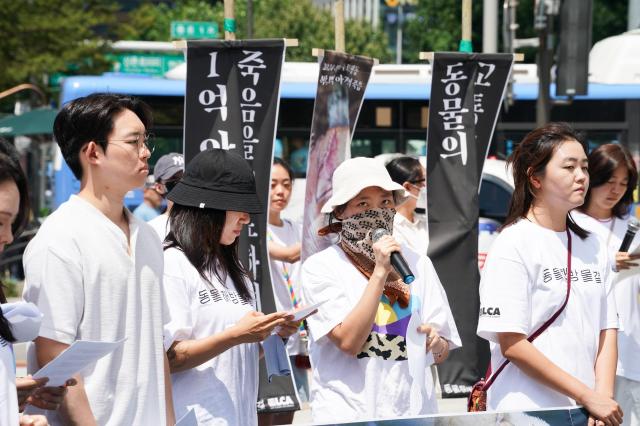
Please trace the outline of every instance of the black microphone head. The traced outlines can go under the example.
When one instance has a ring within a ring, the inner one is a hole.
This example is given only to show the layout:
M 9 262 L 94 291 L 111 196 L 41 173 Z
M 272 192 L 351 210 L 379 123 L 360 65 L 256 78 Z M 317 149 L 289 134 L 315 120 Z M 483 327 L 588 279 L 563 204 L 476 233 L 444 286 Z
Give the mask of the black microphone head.
M 628 230 L 634 233 L 637 233 L 640 229 L 640 223 L 636 218 L 632 217 L 631 217 L 628 222 Z
M 386 235 L 390 235 L 389 231 L 383 228 L 378 228 L 373 231 L 371 235 L 372 240 L 374 243 L 378 241 L 381 238 Z

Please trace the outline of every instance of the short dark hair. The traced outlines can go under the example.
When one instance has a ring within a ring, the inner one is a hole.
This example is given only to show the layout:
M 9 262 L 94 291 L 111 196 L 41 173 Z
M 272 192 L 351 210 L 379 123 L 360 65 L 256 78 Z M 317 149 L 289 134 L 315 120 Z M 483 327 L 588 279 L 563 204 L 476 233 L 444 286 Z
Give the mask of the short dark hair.
M 407 156 L 396 158 L 387 163 L 386 168 L 392 180 L 401 185 L 407 182 L 413 183 L 414 184 L 425 177 L 423 174 L 422 167 L 418 159 Z
M 122 95 L 101 93 L 96 93 L 88 96 L 73 100 L 64 105 L 54 121 L 54 135 L 65 160 L 77 179 L 81 179 L 83 174 L 79 156 L 80 151 L 87 142 L 94 141 L 106 152 L 107 146 L 107 139 L 113 128 L 114 117 L 125 110 L 130 110 L 135 113 L 148 131 L 152 124 L 151 110 L 147 104 L 136 98 Z
M 638 172 L 631 154 L 627 148 L 618 144 L 605 144 L 600 146 L 589 154 L 588 159 L 590 179 L 590 184 L 583 206 L 579 209 L 584 212 L 588 206 L 591 200 L 591 190 L 607 183 L 612 176 L 615 170 L 620 166 L 624 166 L 628 174 L 628 179 L 627 188 L 624 194 L 612 210 L 612 214 L 619 218 L 623 218 L 628 212 L 629 207 L 633 202 L 633 193 L 637 186 L 638 180 Z
M 221 245 L 220 240 L 226 219 L 226 210 L 191 207 L 175 203 L 169 213 L 170 231 L 165 239 L 165 249 L 174 247 L 182 251 L 192 265 L 206 282 L 211 284 L 210 277 L 215 276 L 223 285 L 228 275 L 232 279 L 240 296 L 246 300 L 252 299 L 246 280 L 250 276 L 240 262 L 238 254 L 238 238 L 230 245 Z
M 20 165 L 19 156 L 14 146 L 3 138 L 0 138 L 0 182 L 13 181 L 17 186 L 19 193 L 19 208 L 17 216 L 12 226 L 12 233 L 15 238 L 20 234 L 28 222 L 30 207 L 27 179 Z M 0 310 L 0 336 L 7 341 L 11 342 L 15 341 L 9 323 Z M 6 298 L 0 282 L 0 303 L 6 303 Z
M 567 123 L 557 122 L 551 122 L 528 133 L 517 146 L 507 161 L 512 167 L 514 182 L 514 188 L 508 212 L 503 228 L 513 224 L 521 218 L 525 218 L 534 201 L 534 193 L 530 180 L 532 176 L 543 176 L 547 165 L 556 151 L 564 142 L 575 140 L 585 149 L 585 143 L 581 134 L 577 132 Z M 586 238 L 590 234 L 574 222 L 570 214 L 567 214 L 567 227 L 582 239 Z
M 283 167 L 288 174 L 289 176 L 290 181 L 293 182 L 295 178 L 294 179 L 294 175 L 293 171 L 290 166 L 286 161 L 279 157 L 274 157 L 273 160 L 273 165 L 279 165 Z

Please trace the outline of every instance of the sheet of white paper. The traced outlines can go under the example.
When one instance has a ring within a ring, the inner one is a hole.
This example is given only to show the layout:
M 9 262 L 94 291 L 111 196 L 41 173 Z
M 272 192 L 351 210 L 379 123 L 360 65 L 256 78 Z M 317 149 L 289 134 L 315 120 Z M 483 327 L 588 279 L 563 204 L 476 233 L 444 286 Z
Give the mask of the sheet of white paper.
M 175 426 L 198 426 L 198 424 L 194 409 L 192 408 L 184 415 L 177 421 Z
M 294 315 L 293 321 L 300 321 L 327 301 L 325 300 L 322 301 L 315 304 L 303 307 L 296 310 L 292 310 L 290 313 Z
M 49 363 L 33 375 L 34 378 L 48 377 L 47 386 L 61 386 L 74 375 L 103 357 L 120 348 L 126 339 L 122 339 L 114 342 L 78 341 L 75 342 Z

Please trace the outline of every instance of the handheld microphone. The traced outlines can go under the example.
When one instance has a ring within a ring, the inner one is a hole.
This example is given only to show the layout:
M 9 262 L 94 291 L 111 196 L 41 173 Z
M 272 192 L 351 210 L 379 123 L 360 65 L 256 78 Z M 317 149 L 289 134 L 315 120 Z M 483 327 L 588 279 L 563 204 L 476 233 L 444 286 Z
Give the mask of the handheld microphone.
M 620 247 L 618 251 L 621 252 L 627 252 L 636 234 L 640 228 L 640 223 L 634 218 L 630 218 L 626 232 Z
M 397 251 L 391 252 L 390 259 L 391 263 L 395 270 L 402 278 L 404 283 L 409 284 L 415 280 L 415 277 L 411 271 L 407 263 L 401 253 Z M 386 235 L 391 235 L 387 230 L 382 228 L 377 228 L 379 229 L 374 230 L 371 237 L 372 237 L 373 242 L 377 242 L 380 238 Z

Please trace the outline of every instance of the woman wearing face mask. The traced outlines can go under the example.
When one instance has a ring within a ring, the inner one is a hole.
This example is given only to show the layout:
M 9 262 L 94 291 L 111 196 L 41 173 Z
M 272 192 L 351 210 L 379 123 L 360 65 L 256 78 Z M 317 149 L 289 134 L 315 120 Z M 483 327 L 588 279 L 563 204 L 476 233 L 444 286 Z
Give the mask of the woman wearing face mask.
M 322 233 L 339 233 L 338 243 L 306 259 L 302 273 L 303 295 L 308 305 L 324 301 L 317 313 L 308 319 L 311 363 L 314 369 L 311 390 L 313 423 L 328 423 L 435 413 L 437 409 L 429 364 L 445 361 L 450 350 L 461 345 L 445 294 L 430 260 L 425 256 L 405 249 L 392 237 L 394 209 L 405 200 L 404 188 L 392 181 L 383 165 L 371 158 L 356 158 L 344 161 L 335 171 L 332 178 L 332 195 L 321 211 L 330 214 L 330 225 Z M 391 266 L 390 253 L 401 251 L 416 278 L 409 286 L 405 284 Z M 375 242 L 371 239 L 372 231 L 382 228 L 389 233 Z
M 170 213 L 170 231 L 165 240 L 163 287 L 171 320 L 165 327 L 166 346 L 172 377 L 174 405 L 177 419 L 193 408 L 199 425 L 219 424 L 245 426 L 257 425 L 257 411 L 259 342 L 263 341 L 279 326 L 278 333 L 285 338 L 297 331 L 297 324 L 291 322 L 292 316 L 285 312 L 278 312 L 267 315 L 256 311 L 257 303 L 252 283 L 238 256 L 238 239 L 243 227 L 251 221 L 249 214 L 263 212 L 262 204 L 257 197 L 253 173 L 247 162 L 239 155 L 223 150 L 209 150 L 200 153 L 187 165 L 184 176 L 167 197 L 174 203 Z
M 394 218 L 394 238 L 399 242 L 405 244 L 410 248 L 420 254 L 426 254 L 428 245 L 428 229 L 425 214 L 416 214 L 416 208 L 426 209 L 426 171 L 417 159 L 410 157 L 399 157 L 389 162 L 386 167 L 392 180 L 403 186 L 408 196 L 407 200 L 396 208 L 397 212 Z M 419 206 L 421 202 L 425 204 Z
M 288 164 L 281 159 L 276 157 L 273 163 L 271 174 L 271 184 L 268 229 L 268 248 L 270 257 L 271 279 L 274 290 L 277 311 L 288 311 L 304 305 L 301 295 L 300 274 L 301 228 L 298 224 L 288 219 L 283 219 L 280 214 L 287 207 L 291 196 L 294 177 L 291 169 Z M 288 339 L 287 349 L 297 390 L 302 401 L 307 401 L 309 396 L 307 343 L 306 330 L 301 326 L 298 331 Z
M 21 302 L 8 304 L 0 282 L 0 301 L 2 305 L 0 311 L 0 425 L 48 425 L 45 416 L 33 415 L 18 415 L 27 403 L 46 409 L 57 409 L 66 393 L 66 387 L 53 388 L 45 387 L 46 378 L 36 380 L 28 377 L 16 379 L 16 374 L 12 344 L 18 342 L 26 342 L 36 338 L 39 329 L 41 314 L 34 305 Z M 20 234 L 28 222 L 29 202 L 27 180 L 20 166 L 15 148 L 4 139 L 0 139 L 0 252 Z M 20 323 L 15 323 L 13 319 L 20 319 Z M 67 385 L 73 385 L 75 381 L 69 381 Z
M 478 334 L 490 342 L 492 375 L 488 382 L 487 409 L 501 411 L 534 409 L 565 406 L 583 405 L 591 415 L 590 424 L 619 425 L 622 420 L 622 413 L 617 403 L 612 399 L 616 360 L 616 334 L 618 323 L 605 247 L 598 237 L 591 236 L 573 221 L 568 212 L 583 204 L 589 184 L 588 162 L 583 143 L 568 125 L 561 123 L 550 123 L 529 133 L 516 148 L 509 160 L 513 168 L 515 188 L 504 228 L 493 244 L 484 267 L 480 285 L 480 310 Z
M 592 151 L 589 155 L 590 186 L 583 205 L 576 211 L 572 212 L 572 216 L 580 226 L 600 236 L 602 240 L 607 242 L 609 258 L 615 265 L 617 271 L 622 271 L 637 265 L 638 255 L 632 256 L 627 252 L 618 252 L 627 229 L 630 218 L 629 209 L 633 201 L 633 192 L 637 188 L 638 174 L 633 158 L 627 148 L 617 144 L 605 144 Z M 640 352 L 640 276 L 637 272 L 624 278 L 620 276 L 613 286 L 619 317 L 624 329 L 618 332 L 618 356 L 615 386 L 615 399 L 621 406 L 627 425 L 640 425 L 640 399 L 633 395 L 640 395 L 640 364 L 637 359 Z M 629 248 L 631 252 L 639 245 L 637 237 Z

